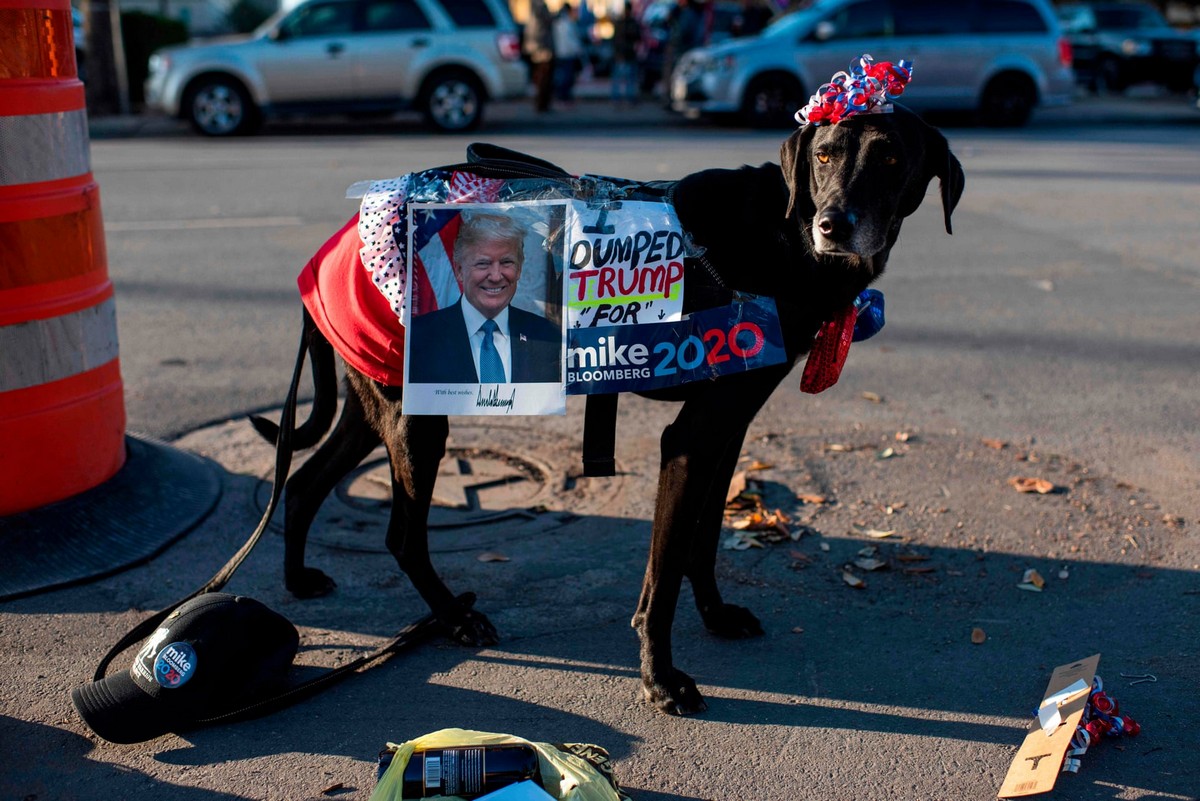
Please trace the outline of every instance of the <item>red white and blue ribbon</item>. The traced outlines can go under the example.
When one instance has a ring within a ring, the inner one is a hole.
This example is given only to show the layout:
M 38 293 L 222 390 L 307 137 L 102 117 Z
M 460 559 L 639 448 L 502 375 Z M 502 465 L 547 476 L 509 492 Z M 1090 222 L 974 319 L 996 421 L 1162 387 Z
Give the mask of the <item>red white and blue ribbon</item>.
M 796 121 L 802 124 L 836 124 L 847 118 L 862 114 L 889 113 L 893 110 L 892 101 L 903 93 L 912 76 L 913 63 L 903 59 L 897 62 L 876 62 L 871 55 L 865 54 L 850 65 L 849 71 L 837 73 L 811 97 L 809 103 L 794 114 Z
M 1141 729 L 1140 725 L 1130 717 L 1121 715 L 1118 702 L 1103 691 L 1103 681 L 1100 676 L 1095 676 L 1092 683 L 1092 688 L 1081 719 L 1063 763 L 1062 772 L 1077 773 L 1081 762 L 1079 758 L 1086 752 L 1090 745 L 1104 737 L 1137 736 Z

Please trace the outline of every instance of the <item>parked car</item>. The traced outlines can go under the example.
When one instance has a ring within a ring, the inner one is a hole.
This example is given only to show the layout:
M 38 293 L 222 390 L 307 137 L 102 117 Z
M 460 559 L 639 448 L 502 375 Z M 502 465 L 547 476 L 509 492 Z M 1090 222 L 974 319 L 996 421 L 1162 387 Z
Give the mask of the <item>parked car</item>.
M 521 60 L 519 37 L 505 0 L 311 0 L 270 19 L 247 38 L 163 49 L 151 57 L 145 89 L 147 106 L 189 120 L 196 131 L 206 135 L 223 136 L 253 132 L 264 117 L 292 114 L 334 113 L 387 114 L 406 109 L 419 109 L 434 128 L 444 131 L 465 131 L 480 125 L 486 101 L 523 96 L 528 83 L 527 68 Z
M 794 125 L 793 115 L 823 83 L 864 53 L 889 62 L 905 58 L 914 61 L 914 79 L 902 102 L 915 110 L 973 110 L 986 125 L 1017 126 L 1025 124 L 1036 107 L 1069 104 L 1075 92 L 1070 47 L 1047 0 L 960 0 L 952 4 L 937 0 L 819 0 L 811 6 L 776 19 L 762 34 L 686 53 L 671 79 L 673 108 L 688 114 L 736 114 L 752 126 Z
M 1081 3 L 1060 6 L 1058 12 L 1065 32 L 1072 43 L 1077 79 L 1096 92 L 1120 92 L 1137 83 L 1153 83 L 1177 92 L 1187 91 L 1197 84 L 1198 40 L 1186 32 L 1174 29 L 1155 7 L 1139 3 Z
M 662 79 L 672 20 L 672 12 L 677 4 L 676 0 L 654 0 L 643 11 L 641 20 L 644 32 L 643 42 L 645 54 L 641 67 L 643 91 L 650 94 Z M 742 7 L 740 3 L 723 0 L 712 0 L 703 8 L 704 44 L 714 45 L 732 38 Z

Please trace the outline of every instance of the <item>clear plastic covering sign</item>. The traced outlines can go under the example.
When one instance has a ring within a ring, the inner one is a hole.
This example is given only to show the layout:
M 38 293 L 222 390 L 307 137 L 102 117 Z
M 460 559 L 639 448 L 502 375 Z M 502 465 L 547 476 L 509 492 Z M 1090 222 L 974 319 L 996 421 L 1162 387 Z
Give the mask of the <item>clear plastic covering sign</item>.
M 360 254 L 364 268 L 405 326 L 404 404 L 406 414 L 562 414 L 567 394 L 590 394 L 657 389 L 781 363 L 786 357 L 773 299 L 734 293 L 728 305 L 684 313 L 685 260 L 703 256 L 683 230 L 670 202 L 633 182 L 589 176 L 578 179 L 493 179 L 459 171 L 432 170 L 350 188 L 362 198 L 359 229 L 364 245 Z

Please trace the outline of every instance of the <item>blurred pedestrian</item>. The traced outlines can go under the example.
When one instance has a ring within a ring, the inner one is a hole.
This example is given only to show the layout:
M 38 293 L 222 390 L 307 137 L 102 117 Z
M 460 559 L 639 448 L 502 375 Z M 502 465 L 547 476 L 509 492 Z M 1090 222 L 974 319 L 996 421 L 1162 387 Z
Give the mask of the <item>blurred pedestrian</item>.
M 774 12 L 767 4 L 766 0 L 743 0 L 742 6 L 732 20 L 731 33 L 732 37 L 752 36 L 762 31 L 772 19 Z
M 578 24 L 579 14 L 578 7 L 565 2 L 555 17 L 552 25 L 554 54 L 554 96 L 559 102 L 569 105 L 574 103 L 574 88 L 586 54 L 582 32 Z
M 531 65 L 531 77 L 535 91 L 534 101 L 535 109 L 539 114 L 550 110 L 553 86 L 553 64 L 555 55 L 553 37 L 553 17 L 544 0 L 531 0 L 530 15 L 525 26 L 523 36 L 523 51 Z
M 703 45 L 705 33 L 704 17 L 698 0 L 677 0 L 676 6 L 672 9 L 669 19 L 667 44 L 664 56 L 663 76 L 664 88 L 664 98 L 666 105 L 671 106 L 671 76 L 682 55 L 687 51 Z
M 619 106 L 626 102 L 636 104 L 639 98 L 642 45 L 642 27 L 633 9 L 631 0 L 625 0 L 623 16 L 616 22 L 613 39 L 613 55 L 614 59 L 611 82 L 611 95 L 613 102 Z

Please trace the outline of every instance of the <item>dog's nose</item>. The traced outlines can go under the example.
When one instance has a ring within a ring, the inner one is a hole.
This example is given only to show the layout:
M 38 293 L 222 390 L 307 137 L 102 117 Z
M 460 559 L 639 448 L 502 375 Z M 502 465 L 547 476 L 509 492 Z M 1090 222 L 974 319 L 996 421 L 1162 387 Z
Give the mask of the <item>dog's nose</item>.
M 830 240 L 838 242 L 845 242 L 852 236 L 857 219 L 855 214 L 851 212 L 846 212 L 839 209 L 825 209 L 820 214 L 817 221 L 817 228 L 823 236 Z

